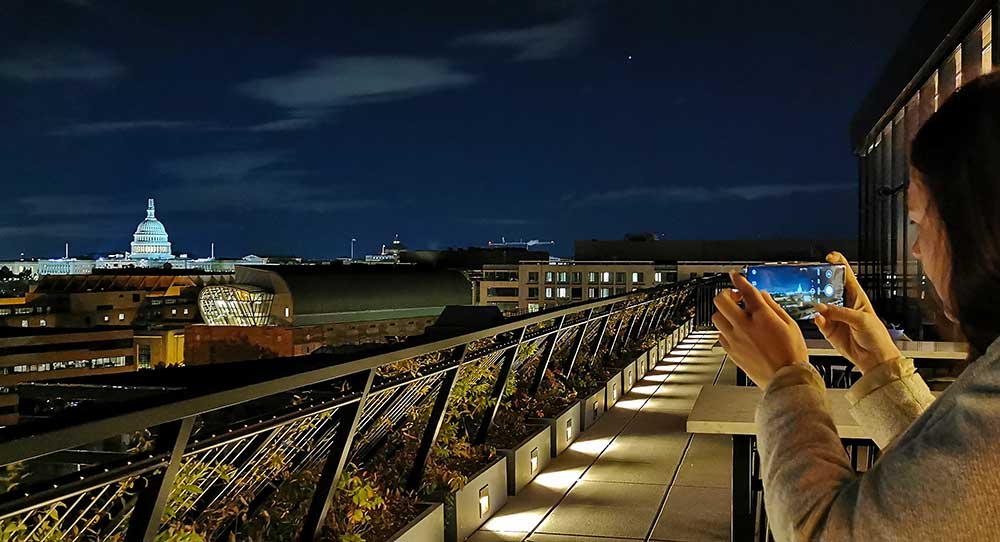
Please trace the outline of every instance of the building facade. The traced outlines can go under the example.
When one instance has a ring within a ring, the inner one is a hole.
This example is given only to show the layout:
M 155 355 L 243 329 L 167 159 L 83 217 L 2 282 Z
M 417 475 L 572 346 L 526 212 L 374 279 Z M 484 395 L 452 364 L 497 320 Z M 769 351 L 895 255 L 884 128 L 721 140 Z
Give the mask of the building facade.
M 18 422 L 18 399 L 15 388 L 18 384 L 84 376 L 100 375 L 133 371 L 137 369 L 132 329 L 42 329 L 0 328 L 0 425 L 10 425 Z
M 583 261 L 550 259 L 542 261 L 526 261 L 516 264 L 496 264 L 484 266 L 480 276 L 476 282 L 475 304 L 497 306 L 506 315 L 534 312 L 565 304 L 601 298 L 675 281 L 677 276 L 665 265 L 657 265 L 650 261 Z
M 907 196 L 909 145 L 921 126 L 961 84 L 1000 67 L 1000 52 L 993 44 L 993 37 L 1000 29 L 1000 3 L 996 0 L 932 0 L 927 2 L 908 34 L 852 120 L 850 129 L 852 145 L 858 158 L 859 176 L 859 265 L 863 284 L 880 314 L 891 323 L 903 325 L 911 338 L 956 338 L 954 327 L 946 321 L 919 263 L 911 254 L 915 231 L 907 217 Z

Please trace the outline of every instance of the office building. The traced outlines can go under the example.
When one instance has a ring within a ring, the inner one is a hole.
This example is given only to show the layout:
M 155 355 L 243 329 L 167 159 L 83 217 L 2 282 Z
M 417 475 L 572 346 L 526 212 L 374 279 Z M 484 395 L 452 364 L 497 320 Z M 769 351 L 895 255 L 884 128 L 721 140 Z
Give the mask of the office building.
M 904 325 L 910 337 L 917 338 L 954 338 L 954 328 L 945 320 L 919 263 L 910 255 L 915 232 L 907 217 L 908 156 L 910 143 L 922 125 L 952 93 L 964 83 L 1000 67 L 1000 53 L 992 42 L 1000 24 L 1000 4 L 995 0 L 930 0 L 924 7 L 852 120 L 850 127 L 851 144 L 858 158 L 859 178 L 859 260 L 863 283 L 881 316 Z

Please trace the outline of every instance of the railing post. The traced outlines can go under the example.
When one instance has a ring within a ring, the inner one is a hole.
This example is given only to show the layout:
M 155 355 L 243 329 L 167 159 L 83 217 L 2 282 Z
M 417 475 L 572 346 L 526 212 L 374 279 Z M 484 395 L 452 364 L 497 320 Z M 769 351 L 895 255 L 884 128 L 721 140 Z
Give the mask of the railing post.
M 580 332 L 574 343 L 570 357 L 568 367 L 565 373 L 565 377 L 568 379 L 571 375 L 573 369 L 580 349 L 584 341 L 587 329 L 591 321 L 593 315 L 594 309 L 592 308 L 588 310 L 586 321 L 582 325 Z
M 561 316 L 556 331 L 547 340 L 546 351 L 537 364 L 529 391 L 529 395 L 536 396 L 544 379 L 544 375 L 547 370 L 554 352 L 557 344 L 558 336 L 562 329 L 565 321 L 565 316 Z
M 456 383 L 459 370 L 467 352 L 468 344 L 462 344 L 456 349 L 455 356 L 458 361 L 457 365 L 444 374 L 439 391 L 431 412 L 415 457 L 415 462 L 408 478 L 406 488 L 411 491 L 415 491 L 419 489 L 429 455 L 441 428 L 447 408 L 448 401 Z
M 610 322 L 610 317 L 613 307 L 613 305 L 609 307 L 608 314 L 603 317 L 603 321 L 593 346 L 591 349 L 591 356 L 596 357 L 599 352 L 602 341 Z
M 309 542 L 320 539 L 326 516 L 329 511 L 341 474 L 349 456 L 351 448 L 371 387 L 374 376 L 374 370 L 368 370 L 364 376 L 364 384 L 361 397 L 357 402 L 341 407 L 340 420 L 328 455 L 325 462 L 306 515 L 300 536 L 301 542 Z
M 643 311 L 643 316 L 637 329 L 636 328 L 635 338 L 640 340 L 643 335 L 643 330 L 647 321 L 649 318 L 652 307 L 652 302 L 648 301 Z
M 616 344 L 621 333 L 622 328 L 627 318 L 628 317 L 626 313 L 628 309 L 623 307 L 621 318 L 620 316 L 619 321 L 612 339 L 612 341 L 609 347 L 609 354 L 613 354 Z
M 632 334 L 635 324 L 638 319 L 638 308 L 633 310 L 633 315 L 632 315 L 628 329 L 625 334 L 622 343 L 621 349 L 625 349 L 627 346 Z
M 473 443 L 477 445 L 485 443 L 488 437 L 489 431 L 499 409 L 503 396 L 507 381 L 510 376 L 514 362 L 519 352 L 527 328 L 522 326 L 517 343 L 506 351 L 504 357 L 502 364 L 493 388 L 491 396 L 478 431 Z
M 194 416 L 189 417 L 162 425 L 154 445 L 154 453 L 169 453 L 168 463 L 160 472 L 149 477 L 147 485 L 139 494 L 129 519 L 129 523 L 125 538 L 125 542 L 153 542 L 159 531 L 163 513 L 175 478 L 180 468 L 182 458 L 193 428 Z

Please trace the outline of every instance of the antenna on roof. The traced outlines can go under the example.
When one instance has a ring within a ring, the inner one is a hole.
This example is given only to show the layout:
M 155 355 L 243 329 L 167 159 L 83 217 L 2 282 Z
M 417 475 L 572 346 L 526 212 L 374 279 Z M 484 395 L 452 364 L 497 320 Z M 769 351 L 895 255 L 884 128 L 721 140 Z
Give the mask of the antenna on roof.
M 65 259 L 69 259 L 69 255 L 68 242 L 66 242 L 65 245 Z
M 214 242 L 211 242 L 211 259 L 215 260 Z

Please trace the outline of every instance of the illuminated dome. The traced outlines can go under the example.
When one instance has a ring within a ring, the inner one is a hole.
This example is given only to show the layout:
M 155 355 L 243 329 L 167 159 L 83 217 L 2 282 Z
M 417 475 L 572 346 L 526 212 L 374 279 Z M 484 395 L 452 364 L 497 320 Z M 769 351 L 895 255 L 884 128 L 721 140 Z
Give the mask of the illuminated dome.
M 155 216 L 154 201 L 151 197 L 148 201 L 147 216 L 137 227 L 131 245 L 131 258 L 136 259 L 172 259 L 171 246 L 163 224 Z

